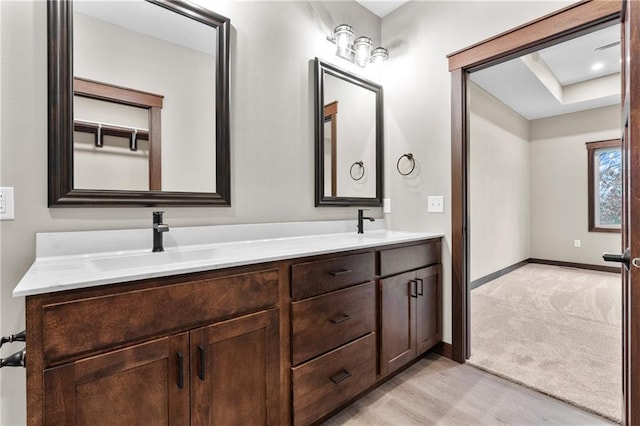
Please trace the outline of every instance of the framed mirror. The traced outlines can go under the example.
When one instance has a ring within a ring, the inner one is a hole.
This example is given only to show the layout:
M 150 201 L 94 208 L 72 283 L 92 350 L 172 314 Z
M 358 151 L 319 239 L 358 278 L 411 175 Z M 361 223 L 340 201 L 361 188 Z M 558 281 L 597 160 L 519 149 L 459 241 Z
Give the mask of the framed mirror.
M 383 94 L 381 86 L 358 76 L 315 58 L 315 194 L 316 206 L 381 206 L 383 197 Z
M 82 1 L 53 0 L 48 2 L 48 104 L 49 206 L 148 206 L 167 205 L 184 206 L 205 205 L 230 206 L 229 107 L 229 19 L 189 2 L 176 0 Z

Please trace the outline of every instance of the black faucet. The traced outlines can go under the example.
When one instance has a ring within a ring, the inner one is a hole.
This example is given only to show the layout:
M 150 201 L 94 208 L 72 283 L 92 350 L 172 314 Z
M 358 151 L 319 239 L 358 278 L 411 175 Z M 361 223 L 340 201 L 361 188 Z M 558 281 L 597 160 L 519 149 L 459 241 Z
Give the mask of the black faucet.
M 369 221 L 373 222 L 376 220 L 372 217 L 367 217 L 363 216 L 364 209 L 358 209 L 358 216 L 357 233 L 361 235 L 364 231 L 363 222 L 364 219 L 368 219 Z
M 160 252 L 164 251 L 163 244 L 163 240 L 162 233 L 169 231 L 169 226 L 162 223 L 163 219 L 163 211 L 157 211 L 153 213 L 153 252 Z

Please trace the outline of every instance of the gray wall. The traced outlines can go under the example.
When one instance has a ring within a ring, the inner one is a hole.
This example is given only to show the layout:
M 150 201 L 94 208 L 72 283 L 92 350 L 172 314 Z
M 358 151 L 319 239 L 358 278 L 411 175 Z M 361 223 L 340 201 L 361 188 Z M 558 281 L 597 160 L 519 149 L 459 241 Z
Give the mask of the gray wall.
M 528 121 L 471 82 L 470 87 L 470 180 L 469 192 L 470 212 L 470 279 L 474 280 L 526 259 L 533 258 L 608 266 L 601 258 L 602 252 L 620 252 L 621 234 L 588 232 L 587 150 L 584 143 L 619 137 L 619 106 L 612 106 L 536 120 Z M 574 240 L 581 240 L 581 248 L 574 247 Z
M 531 145 L 531 256 L 537 258 L 609 266 L 601 258 L 603 252 L 621 252 L 621 237 L 619 233 L 588 232 L 588 204 L 587 151 L 585 143 L 595 141 L 620 138 L 620 106 L 610 106 L 581 112 L 531 121 L 530 127 Z M 574 240 L 581 240 L 581 248 L 574 248 Z
M 469 112 L 470 118 L 469 199 L 470 221 L 469 227 L 470 237 L 470 280 L 472 281 L 519 262 L 530 257 L 530 174 L 529 121 L 471 82 L 469 88 L 470 105 Z

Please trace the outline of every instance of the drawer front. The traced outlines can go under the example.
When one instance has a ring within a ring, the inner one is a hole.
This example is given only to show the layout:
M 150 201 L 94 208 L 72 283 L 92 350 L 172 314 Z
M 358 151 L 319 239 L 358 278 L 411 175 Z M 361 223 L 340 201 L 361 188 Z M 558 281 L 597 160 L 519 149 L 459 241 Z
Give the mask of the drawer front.
M 375 330 L 375 285 L 371 282 L 313 298 L 292 303 L 292 333 L 293 365 L 298 364 Z
M 375 256 L 373 252 L 351 255 L 293 265 L 291 270 L 292 276 L 292 299 L 297 300 L 318 295 L 372 280 L 375 274 Z
M 187 282 L 101 296 L 43 306 L 43 341 L 45 365 L 74 356 L 189 328 L 208 322 L 224 319 L 278 305 L 280 276 L 278 268 L 262 271 Z
M 440 263 L 441 259 L 441 243 L 439 239 L 422 244 L 415 245 L 380 251 L 380 276 L 387 276 L 435 264 Z
M 372 333 L 327 354 L 292 369 L 293 391 L 294 425 L 306 425 L 312 423 L 365 390 L 374 383 L 376 378 L 375 357 L 375 334 Z

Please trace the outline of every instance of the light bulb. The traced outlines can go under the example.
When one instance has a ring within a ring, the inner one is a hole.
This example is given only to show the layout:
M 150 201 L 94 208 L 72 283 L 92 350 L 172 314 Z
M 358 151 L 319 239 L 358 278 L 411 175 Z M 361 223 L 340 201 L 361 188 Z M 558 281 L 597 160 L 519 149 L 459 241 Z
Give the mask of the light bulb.
M 355 53 L 355 61 L 360 67 L 364 67 L 367 63 L 369 61 L 371 49 L 373 44 L 371 39 L 365 36 L 361 36 L 356 39 L 353 46 Z
M 387 49 L 382 47 L 378 47 L 372 51 L 371 54 L 371 62 L 375 64 L 378 64 L 383 62 L 387 60 L 389 55 L 389 53 Z
M 334 36 L 335 42 L 337 49 L 337 54 L 341 56 L 346 56 L 349 54 L 350 46 L 354 36 L 353 30 L 351 26 L 344 24 L 337 26 L 334 30 Z

